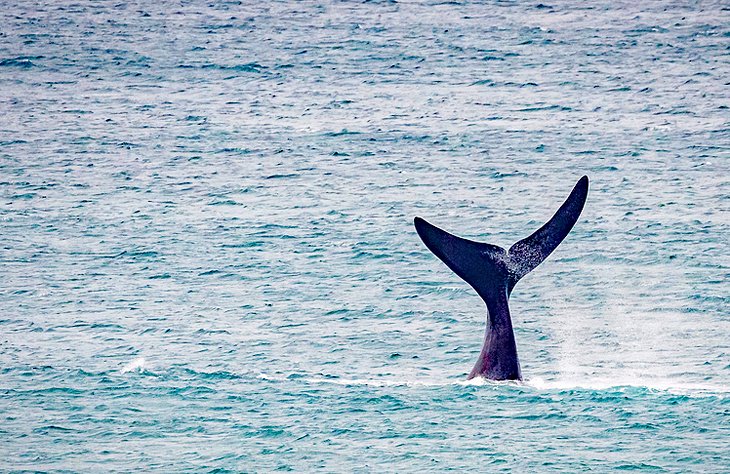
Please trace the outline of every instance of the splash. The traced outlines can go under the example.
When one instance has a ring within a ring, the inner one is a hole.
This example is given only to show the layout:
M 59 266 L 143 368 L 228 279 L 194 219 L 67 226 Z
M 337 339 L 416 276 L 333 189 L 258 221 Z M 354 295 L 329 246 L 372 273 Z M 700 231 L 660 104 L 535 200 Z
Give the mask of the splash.
M 146 362 L 143 356 L 132 361 L 126 365 L 121 369 L 120 373 L 123 374 L 137 370 L 142 373 L 145 369 L 145 364 Z

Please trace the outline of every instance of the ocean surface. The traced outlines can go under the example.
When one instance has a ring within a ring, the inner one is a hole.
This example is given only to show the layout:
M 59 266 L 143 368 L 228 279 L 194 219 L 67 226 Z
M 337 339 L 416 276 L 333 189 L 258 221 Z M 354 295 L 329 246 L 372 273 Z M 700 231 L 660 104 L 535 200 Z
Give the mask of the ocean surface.
M 724 2 L 436 2 L 59 1 L 6 3 L 0 12 L 0 471 L 140 472 L 310 472 L 575 472 L 586 471 L 729 472 L 730 458 L 730 11 Z M 523 383 L 466 382 L 484 338 L 485 308 L 477 294 L 424 247 L 411 223 L 416 214 L 458 235 L 507 247 L 545 223 L 584 173 L 592 179 L 588 202 L 574 230 L 550 258 L 517 285 L 510 302 L 524 378 Z

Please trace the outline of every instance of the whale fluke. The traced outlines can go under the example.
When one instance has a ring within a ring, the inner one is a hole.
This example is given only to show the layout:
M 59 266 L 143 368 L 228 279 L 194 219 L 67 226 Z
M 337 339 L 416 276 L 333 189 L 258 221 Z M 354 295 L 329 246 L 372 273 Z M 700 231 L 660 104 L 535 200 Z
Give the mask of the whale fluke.
M 507 250 L 495 245 L 468 240 L 449 233 L 418 217 L 413 220 L 418 234 L 428 248 L 453 271 L 476 290 L 487 306 L 487 326 L 484 344 L 478 360 L 468 379 L 480 376 L 495 380 L 521 380 L 521 373 L 508 304 L 509 296 L 518 281 L 544 261 L 566 237 L 575 224 L 583 209 L 587 196 L 589 180 L 585 175 L 578 182 L 564 203 L 547 223 L 528 237 L 515 243 Z
M 513 244 L 509 249 L 509 253 L 513 278 L 511 282 L 511 287 L 524 276 L 535 268 L 550 255 L 565 238 L 576 223 L 583 209 L 587 197 L 589 181 L 587 176 L 583 176 L 577 183 L 566 200 L 549 221 L 528 237 Z

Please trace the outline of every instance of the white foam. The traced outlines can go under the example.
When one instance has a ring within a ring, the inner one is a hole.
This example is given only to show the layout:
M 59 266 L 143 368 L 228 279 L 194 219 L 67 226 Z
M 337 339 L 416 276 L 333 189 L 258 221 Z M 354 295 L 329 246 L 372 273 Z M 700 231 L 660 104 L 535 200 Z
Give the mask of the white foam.
M 429 387 L 449 385 L 449 383 L 434 382 L 423 380 L 411 380 L 393 379 L 387 380 L 365 379 L 332 378 L 316 377 L 299 377 L 293 380 L 299 380 L 313 384 L 333 384 L 347 386 L 358 385 L 362 385 L 378 387 L 407 386 L 427 386 Z M 287 376 L 272 376 L 262 373 L 257 377 L 265 380 L 280 381 L 292 380 Z
M 120 372 L 123 374 L 136 370 L 143 372 L 145 368 L 146 361 L 143 356 L 132 361 L 123 367 Z
M 296 380 L 311 384 L 332 384 L 346 386 L 355 386 L 359 385 L 377 387 L 435 387 L 458 386 L 504 386 L 521 387 L 543 391 L 581 390 L 602 391 L 614 390 L 623 391 L 628 388 L 637 388 L 679 395 L 696 396 L 713 396 L 724 398 L 730 396 L 730 386 L 709 384 L 679 383 L 675 380 L 657 379 L 596 379 L 569 379 L 547 380 L 537 377 L 520 382 L 516 381 L 493 381 L 478 377 L 470 380 L 414 379 L 393 378 L 389 379 L 359 379 L 316 377 L 300 376 L 292 379 L 290 375 L 268 375 L 261 372 L 257 378 L 274 381 L 289 381 Z
M 520 386 L 523 382 L 511 381 L 493 381 L 478 377 L 470 380 L 416 379 L 393 378 L 387 379 L 356 379 L 344 378 L 310 377 L 302 376 L 293 379 L 286 375 L 279 375 L 273 376 L 261 373 L 257 377 L 266 380 L 278 381 L 297 380 L 313 384 L 332 384 L 346 386 L 353 386 L 360 385 L 378 387 L 435 387 L 458 386 L 497 386 L 501 385 Z
M 730 386 L 712 384 L 684 383 L 674 380 L 654 378 L 633 378 L 629 379 L 613 378 L 562 379 L 554 380 L 546 380 L 536 377 L 525 381 L 524 385 L 540 390 L 597 390 L 601 391 L 614 389 L 619 390 L 627 388 L 640 388 L 679 395 L 698 396 L 718 396 L 724 398 L 730 395 Z

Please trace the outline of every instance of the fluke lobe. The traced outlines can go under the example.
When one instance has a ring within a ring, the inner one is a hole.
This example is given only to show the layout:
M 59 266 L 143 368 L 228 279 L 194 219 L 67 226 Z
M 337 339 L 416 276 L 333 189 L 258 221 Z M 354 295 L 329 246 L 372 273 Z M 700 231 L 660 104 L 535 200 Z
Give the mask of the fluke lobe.
M 577 183 L 568 198 L 549 221 L 530 236 L 517 242 L 507 250 L 499 246 L 468 240 L 451 234 L 416 216 L 414 222 L 417 232 L 427 247 L 455 273 L 473 287 L 487 305 L 487 323 L 484 343 L 476 364 L 470 373 L 468 379 L 480 376 L 492 380 L 521 380 L 521 373 L 508 303 L 509 297 L 516 283 L 548 257 L 569 233 L 580 215 L 587 197 L 589 181 L 587 176 L 583 176 Z

